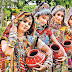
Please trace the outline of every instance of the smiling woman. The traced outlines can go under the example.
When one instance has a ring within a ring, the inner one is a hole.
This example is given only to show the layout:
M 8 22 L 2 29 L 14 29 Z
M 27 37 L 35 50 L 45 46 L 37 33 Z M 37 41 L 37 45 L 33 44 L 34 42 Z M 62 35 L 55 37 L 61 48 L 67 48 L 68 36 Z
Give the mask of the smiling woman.
M 49 5 L 47 3 L 44 3 L 44 2 L 38 5 L 38 7 L 34 10 L 33 14 L 34 14 L 34 18 L 35 18 L 35 25 L 36 25 L 36 35 L 39 36 L 40 39 L 47 45 L 49 46 L 50 45 L 50 42 L 52 40 L 52 42 L 56 43 L 57 45 L 59 45 L 61 49 L 62 50 L 61 53 L 62 55 L 61 55 L 61 57 L 58 57 L 57 61 L 63 62 L 66 59 L 67 56 L 65 51 L 64 49 L 61 45 L 57 40 L 49 28 L 50 27 L 50 21 L 52 17 L 52 15 L 51 15 L 51 11 L 50 11 Z M 56 18 L 60 21 L 63 19 L 63 16 L 64 16 L 64 10 L 63 13 L 61 13 L 60 12 L 56 14 Z M 62 19 L 58 19 L 58 17 L 62 17 Z M 52 71 L 51 69 L 47 71 L 50 71 L 51 72 Z M 58 66 L 60 67 L 59 64 L 57 63 Z M 64 54 L 62 54 L 62 51 L 63 51 Z M 51 62 L 47 62 L 51 64 Z M 55 55 L 52 56 L 55 57 Z M 52 58 L 55 59 L 55 58 Z M 60 14 L 59 14 L 60 13 Z M 53 26 L 53 25 L 52 25 Z M 60 54 L 59 55 L 60 55 Z
M 64 16 L 64 12 L 62 11 L 58 11 L 57 13 L 56 11 L 55 17 L 57 21 L 57 22 L 61 22 L 63 20 Z
M 57 40 L 61 43 L 64 41 L 64 35 L 66 34 L 70 34 L 69 37 L 71 40 L 71 30 L 67 28 L 69 26 L 64 22 L 65 16 L 66 11 L 64 7 L 60 5 L 58 5 L 54 6 L 54 7 L 51 12 L 52 12 L 53 17 L 52 18 L 50 22 L 50 29 L 52 30 L 52 34 L 53 32 Z
M 48 23 L 46 22 L 48 21 L 50 16 L 48 15 L 41 15 L 43 16 L 39 16 L 38 19 L 40 21 L 41 25 L 42 26 Z
M 67 13 L 66 17 L 65 18 L 65 23 L 67 23 L 70 27 L 72 31 L 72 6 Z
M 8 55 L 11 56 L 14 52 L 15 60 L 15 67 L 17 71 L 16 72 L 20 71 L 18 72 L 24 72 L 31 71 L 32 72 L 32 69 L 27 66 L 26 62 L 27 54 L 30 50 L 35 49 L 35 48 L 40 49 L 46 53 L 47 59 L 45 62 L 47 62 L 48 58 L 49 58 L 52 63 L 52 52 L 50 48 L 35 35 L 31 35 L 31 34 L 33 31 L 33 26 L 34 20 L 32 15 L 28 12 L 21 12 L 20 14 L 16 16 L 16 18 L 12 21 L 13 22 L 9 24 L 6 29 L 4 33 L 2 39 L 1 37 L 1 41 L 2 51 L 6 54 L 4 55 Z M 33 68 L 33 70 L 44 71 L 48 68 L 49 68 L 53 65 L 51 63 L 50 65 L 45 63 L 43 65 L 39 64 L 36 64 L 40 66 L 40 68 L 39 69 Z
M 65 37 L 64 37 L 66 33 L 67 35 L 69 31 L 70 37 L 71 40 L 71 33 L 70 29 L 67 28 L 68 25 L 64 23 L 65 15 L 66 12 L 64 7 L 60 5 L 56 5 L 56 7 L 55 5 L 51 11 L 53 16 L 50 22 L 50 28 L 52 32 L 55 36 L 59 43 L 62 43 L 63 42 Z M 58 71 L 59 70 L 62 72 L 63 71 L 64 72 L 66 71 L 68 66 L 67 63 L 67 59 L 61 63 L 60 62 L 56 62 L 54 59 L 55 65 L 53 68 L 54 72 Z M 63 70 L 63 66 L 65 68 L 64 71 Z
M 25 16 L 24 20 L 19 20 L 20 23 L 18 27 L 18 33 L 20 31 L 25 32 L 31 28 L 32 26 L 32 17 L 30 16 L 25 17 L 27 16 Z

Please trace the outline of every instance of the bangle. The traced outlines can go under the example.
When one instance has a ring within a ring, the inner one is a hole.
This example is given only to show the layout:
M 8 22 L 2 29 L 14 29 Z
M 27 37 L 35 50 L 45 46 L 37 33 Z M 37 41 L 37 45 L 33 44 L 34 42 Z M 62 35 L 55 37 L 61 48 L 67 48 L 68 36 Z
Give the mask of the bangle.
M 48 54 L 48 56 L 46 53 L 46 58 L 47 58 L 45 62 L 44 63 L 45 67 L 46 65 L 46 70 L 50 69 L 52 66 L 53 61 L 52 56 L 52 54 Z
M 65 51 L 63 55 L 66 57 L 67 57 L 67 55 Z
M 9 46 L 11 46 L 9 47 L 14 48 L 17 38 L 17 32 L 11 31 L 9 34 L 8 40 L 9 38 L 8 45 Z
M 18 33 L 15 31 L 10 31 L 10 33 Z
M 48 61 L 45 61 L 44 64 L 45 65 L 49 67 L 52 67 L 52 62 Z
M 41 51 L 41 49 L 45 44 L 46 43 L 42 42 L 37 46 Z
M 17 36 L 17 32 L 10 31 L 12 32 L 9 33 L 9 37 L 13 35 L 16 36 Z
M 9 42 L 8 40 L 8 46 L 11 46 L 9 47 L 14 48 L 15 44 L 15 41 L 10 40 Z
M 45 64 L 44 66 L 46 67 L 46 70 L 50 69 L 49 65 Z
M 13 34 L 17 35 L 17 33 L 9 33 L 9 35 L 15 35 Z
M 11 31 L 9 34 L 9 38 L 8 36 L 9 40 L 13 40 L 14 41 L 15 40 L 16 42 L 17 38 L 17 32 L 15 32 Z

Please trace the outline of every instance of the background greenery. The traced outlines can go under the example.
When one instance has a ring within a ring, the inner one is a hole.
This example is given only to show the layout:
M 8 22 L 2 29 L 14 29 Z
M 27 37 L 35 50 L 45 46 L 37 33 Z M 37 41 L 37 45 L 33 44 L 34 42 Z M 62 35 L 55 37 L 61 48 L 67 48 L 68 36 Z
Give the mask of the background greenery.
M 7 27 L 0 27 L 0 40 L 2 36 L 2 35 L 6 28 Z
M 13 0 L 17 2 L 13 2 L 12 0 L 4 0 L 4 18 L 3 25 L 1 26 L 4 26 L 0 28 L 0 36 L 1 38 L 2 34 L 4 31 L 7 25 L 7 22 L 10 21 L 11 21 L 12 15 L 12 13 L 17 13 L 17 15 L 20 11 L 24 10 L 23 11 L 33 12 L 33 11 L 37 6 L 38 5 L 42 2 L 45 2 L 49 4 L 51 8 L 56 5 L 61 5 L 65 7 L 66 7 L 66 9 L 70 8 L 72 5 L 72 0 Z M 2 3 L 3 0 L 0 0 L 0 11 L 1 13 Z M 29 5 L 30 1 L 32 3 L 36 3 L 36 5 Z M 11 7 L 11 5 L 12 5 L 12 6 Z

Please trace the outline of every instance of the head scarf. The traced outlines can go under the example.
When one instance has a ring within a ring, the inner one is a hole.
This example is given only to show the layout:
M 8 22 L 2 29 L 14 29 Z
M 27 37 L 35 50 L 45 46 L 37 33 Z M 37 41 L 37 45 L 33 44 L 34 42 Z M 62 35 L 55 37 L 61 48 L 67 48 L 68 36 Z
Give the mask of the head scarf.
M 9 35 L 9 33 L 13 23 L 14 23 L 15 26 L 18 26 L 20 24 L 20 20 L 24 20 L 25 16 L 30 16 L 32 15 L 28 12 L 25 12 L 21 11 L 23 12 L 19 13 L 13 21 L 10 21 L 12 22 L 8 25 L 3 34 L 3 36 L 8 37 Z
M 38 19 L 37 20 L 38 15 L 45 15 L 50 14 L 51 15 L 50 9 L 48 4 L 44 2 L 40 4 L 39 4 L 37 8 L 34 10 L 32 14 L 34 15 L 35 21 L 36 26 L 34 26 L 38 29 L 41 29 L 41 27 L 42 29 L 41 24 Z M 47 21 L 47 23 L 48 23 L 48 22 Z
M 60 11 L 64 11 L 64 17 L 66 12 L 66 11 L 64 7 L 60 5 L 57 5 L 53 7 L 51 11 L 52 15 L 53 15 L 53 17 L 56 12 L 62 10 Z
M 20 20 L 24 20 L 24 18 L 28 16 L 28 17 L 31 17 L 32 19 L 31 14 L 29 12 L 22 12 L 16 16 L 16 18 L 13 21 L 11 21 L 11 23 L 7 26 L 6 30 L 4 32 L 2 37 L 1 40 L 2 40 L 4 39 L 8 41 L 8 39 L 7 39 L 9 35 L 10 32 L 10 29 L 11 29 L 12 25 L 14 23 L 14 25 L 18 26 L 20 24 Z M 25 72 L 25 67 L 24 66 L 22 57 L 20 57 L 21 67 L 22 67 L 21 69 L 23 70 L 23 72 Z M 1 53 L 1 56 L 2 58 L 1 59 L 5 59 L 3 58 L 5 55 L 4 53 Z M 5 65 L 4 61 L 3 62 L 4 65 L 2 65 L 4 70 Z M 0 49 L 1 51 L 2 52 L 2 49 Z M 27 44 L 28 44 L 28 43 Z M 16 53 L 16 52 L 15 52 Z M 3 57 L 2 56 L 3 56 Z M 19 69 L 18 69 L 19 70 Z M 5 71 L 4 72 L 5 72 Z
M 36 8 L 32 14 L 34 15 L 35 22 L 34 20 L 35 25 L 35 29 L 33 30 L 35 30 L 35 34 L 38 36 L 39 36 L 40 39 L 46 43 L 44 44 L 48 44 L 49 40 L 49 36 L 45 33 L 48 32 L 45 30 L 47 30 L 49 26 L 49 22 L 51 18 L 51 14 L 49 6 L 47 3 L 43 2 L 44 3 L 39 4 L 37 8 Z M 43 16 L 41 15 L 46 15 L 50 16 L 49 19 L 46 24 L 42 26 L 39 20 L 38 19 L 39 16 Z
M 64 21 L 65 16 L 66 12 L 66 10 L 63 6 L 59 5 L 57 5 L 53 7 L 51 11 L 52 16 L 53 16 L 51 20 L 50 24 L 52 24 L 52 27 L 55 22 L 56 24 L 56 20 L 54 16 L 56 13 L 56 12 L 61 11 L 65 12 L 64 13 L 64 16 L 63 21 L 59 23 L 57 21 L 57 23 L 62 25 L 63 26 L 69 26 L 65 24 Z M 59 28 L 59 27 L 58 26 L 58 28 Z
M 44 2 L 40 4 L 39 4 L 37 8 L 34 10 L 32 14 L 35 16 L 33 17 L 37 17 L 38 15 L 42 15 L 49 14 L 50 13 L 50 9 L 48 4 Z
M 65 21 L 66 24 L 68 24 L 68 22 L 70 18 L 70 17 L 72 14 L 72 6 L 69 10 L 68 12 L 67 10 L 67 13 L 64 21 Z

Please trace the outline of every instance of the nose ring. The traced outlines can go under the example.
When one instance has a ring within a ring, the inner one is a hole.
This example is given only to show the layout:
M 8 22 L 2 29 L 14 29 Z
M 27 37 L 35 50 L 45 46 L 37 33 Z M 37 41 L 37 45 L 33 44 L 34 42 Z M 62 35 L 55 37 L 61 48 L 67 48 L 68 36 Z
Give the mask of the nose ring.
M 27 27 L 27 25 L 24 26 Z

